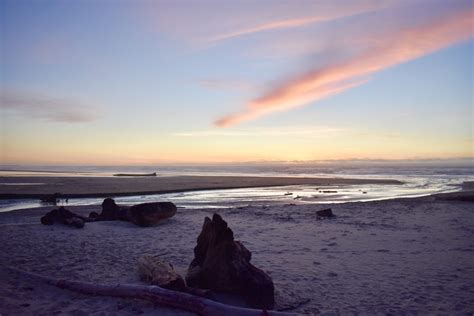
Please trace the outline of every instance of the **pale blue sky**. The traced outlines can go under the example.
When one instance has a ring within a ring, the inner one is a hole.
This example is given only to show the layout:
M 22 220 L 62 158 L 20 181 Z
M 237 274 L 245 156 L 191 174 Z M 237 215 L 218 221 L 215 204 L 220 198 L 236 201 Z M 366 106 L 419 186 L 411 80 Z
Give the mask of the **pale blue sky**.
M 133 163 L 243 161 L 254 160 L 378 158 L 440 158 L 473 157 L 473 78 L 472 1 L 267 1 L 254 5 L 249 0 L 230 3 L 209 1 L 1 1 L 2 159 L 4 163 Z M 375 54 L 369 62 L 383 60 L 381 69 L 350 76 L 348 80 L 365 79 L 364 83 L 330 96 L 321 91 L 321 100 L 293 101 L 299 97 L 292 93 L 292 100 L 265 102 L 263 114 L 252 112 L 251 104 L 291 88 L 296 81 L 319 69 L 328 69 L 348 60 L 358 68 L 356 56 L 365 51 Z M 418 34 L 408 52 L 417 52 L 392 64 L 386 57 L 407 51 L 399 35 Z M 222 127 L 215 126 L 214 121 L 231 116 L 239 121 Z M 466 13 L 471 16 L 471 32 L 461 20 Z M 58 144 L 48 152 L 41 149 L 42 142 Z M 240 119 L 241 113 L 249 113 L 250 118 Z

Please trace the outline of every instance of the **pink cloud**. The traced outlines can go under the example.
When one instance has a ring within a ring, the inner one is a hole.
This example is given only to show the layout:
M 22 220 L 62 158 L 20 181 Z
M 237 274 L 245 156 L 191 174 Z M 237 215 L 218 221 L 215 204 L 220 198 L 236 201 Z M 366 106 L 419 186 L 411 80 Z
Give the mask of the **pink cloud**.
M 372 45 L 362 52 L 342 62 L 329 64 L 324 67 L 313 70 L 285 81 L 262 96 L 248 103 L 242 111 L 218 119 L 215 124 L 220 127 L 227 127 L 257 118 L 274 112 L 285 111 L 332 96 L 364 83 L 368 80 L 370 75 L 388 68 L 423 56 L 473 37 L 472 24 L 474 11 L 470 8 L 453 14 L 443 16 L 421 25 L 407 28 L 401 28 L 387 32 L 378 38 L 367 40 Z

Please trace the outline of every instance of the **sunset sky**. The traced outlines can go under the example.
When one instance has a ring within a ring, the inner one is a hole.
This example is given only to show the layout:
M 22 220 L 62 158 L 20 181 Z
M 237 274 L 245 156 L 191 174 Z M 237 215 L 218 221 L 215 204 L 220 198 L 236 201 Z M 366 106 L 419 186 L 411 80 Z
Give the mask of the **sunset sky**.
M 228 162 L 342 159 L 393 159 L 474 158 L 473 67 L 474 8 L 472 0 L 428 1 L 242 1 L 0 1 L 1 54 L 1 164 L 106 164 L 203 163 Z

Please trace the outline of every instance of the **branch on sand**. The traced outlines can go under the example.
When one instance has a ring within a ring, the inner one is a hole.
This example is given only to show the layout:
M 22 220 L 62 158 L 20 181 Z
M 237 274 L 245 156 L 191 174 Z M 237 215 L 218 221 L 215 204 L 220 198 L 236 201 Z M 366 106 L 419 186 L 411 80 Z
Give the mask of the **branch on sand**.
M 93 295 L 108 296 L 124 298 L 131 298 L 147 300 L 160 305 L 184 310 L 205 316 L 296 316 L 301 314 L 243 308 L 224 304 L 214 301 L 185 293 L 169 290 L 156 286 L 131 285 L 123 284 L 109 285 L 50 278 L 11 267 L 8 267 L 8 269 L 19 274 L 20 276 L 43 282 L 50 285 L 84 294 Z

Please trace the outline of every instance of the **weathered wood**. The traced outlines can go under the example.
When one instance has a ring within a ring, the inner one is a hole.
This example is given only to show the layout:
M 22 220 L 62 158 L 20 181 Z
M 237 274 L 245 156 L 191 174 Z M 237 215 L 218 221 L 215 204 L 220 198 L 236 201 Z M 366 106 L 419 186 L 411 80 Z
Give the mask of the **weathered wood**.
M 112 198 L 105 198 L 102 204 L 102 211 L 99 215 L 95 212 L 90 212 L 89 219 L 92 221 L 103 221 L 120 220 L 132 222 L 138 226 L 145 227 L 155 226 L 167 219 L 175 215 L 177 211 L 176 205 L 170 202 L 155 202 L 138 204 L 130 207 L 117 205 Z
M 85 218 L 74 213 L 68 210 L 63 207 L 57 208 L 59 209 L 54 209 L 43 216 L 40 220 L 43 225 L 52 225 L 56 223 L 60 223 L 65 225 L 74 227 L 79 228 L 83 228 L 85 223 Z
M 144 203 L 135 205 L 131 207 L 128 212 L 129 217 L 133 223 L 139 226 L 144 227 L 156 226 L 165 220 L 175 215 L 177 211 L 177 208 L 174 203 L 170 202 L 154 202 L 150 203 Z
M 152 256 L 148 255 L 144 255 L 139 258 L 138 263 L 138 271 L 141 280 L 167 289 L 188 293 L 197 296 L 210 298 L 212 294 L 209 290 L 205 290 L 188 287 L 181 275 L 176 272 L 171 264 L 159 258 L 160 255 L 156 255 Z
M 111 198 L 105 198 L 102 204 L 102 212 L 98 216 L 96 212 L 91 212 L 88 218 L 94 219 L 100 221 L 106 221 L 119 220 L 130 221 L 128 214 L 128 208 L 121 207 L 115 203 L 115 201 Z
M 215 290 L 213 291 L 234 293 L 243 296 L 248 304 L 255 308 L 259 308 L 272 309 L 274 305 L 274 287 L 272 279 L 263 271 L 257 268 L 250 263 L 251 257 L 251 253 L 243 244 L 238 241 L 234 241 L 233 233 L 226 223 L 218 214 L 215 213 L 212 220 L 206 217 L 194 251 L 195 256 L 190 265 L 186 277 L 186 281 L 188 286 L 197 288 Z
M 138 258 L 138 272 L 141 280 L 149 283 L 153 285 L 157 285 L 165 288 L 179 291 L 183 291 L 185 289 L 186 285 L 183 278 L 175 271 L 172 265 L 162 260 L 156 256 L 145 255 Z
M 122 284 L 107 285 L 50 278 L 14 268 L 9 267 L 8 269 L 19 274 L 23 277 L 38 281 L 61 288 L 89 295 L 110 296 L 124 298 L 133 298 L 146 300 L 161 305 L 193 312 L 203 316 L 260 316 L 264 315 L 273 316 L 297 316 L 301 314 L 261 310 L 243 308 L 224 304 L 203 298 L 184 293 L 174 291 L 155 286 L 130 285 Z

